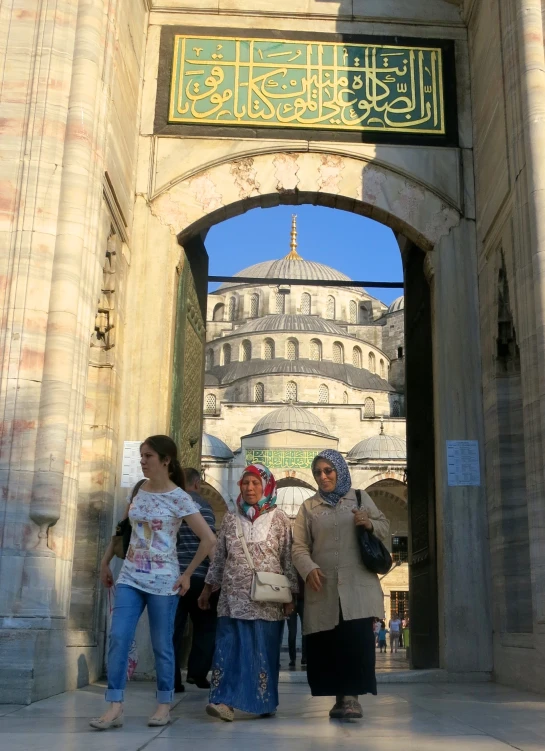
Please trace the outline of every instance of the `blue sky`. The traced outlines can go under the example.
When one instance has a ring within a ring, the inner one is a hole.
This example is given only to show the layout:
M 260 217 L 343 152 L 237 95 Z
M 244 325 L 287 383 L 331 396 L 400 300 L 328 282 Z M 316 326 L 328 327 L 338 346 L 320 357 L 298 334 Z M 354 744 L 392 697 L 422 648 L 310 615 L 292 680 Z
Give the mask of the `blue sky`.
M 392 231 L 383 225 L 370 219 L 344 211 L 308 205 L 298 206 L 281 206 L 269 209 L 255 209 L 211 228 L 206 239 L 206 247 L 209 254 L 211 275 L 230 275 L 254 263 L 283 257 L 290 251 L 291 216 L 295 213 L 298 218 L 298 252 L 306 259 L 316 261 L 333 267 L 358 280 L 402 281 L 402 271 L 400 253 Z M 371 294 L 388 304 L 403 292 L 402 290 L 370 290 Z M 211 291 L 218 285 L 210 285 Z

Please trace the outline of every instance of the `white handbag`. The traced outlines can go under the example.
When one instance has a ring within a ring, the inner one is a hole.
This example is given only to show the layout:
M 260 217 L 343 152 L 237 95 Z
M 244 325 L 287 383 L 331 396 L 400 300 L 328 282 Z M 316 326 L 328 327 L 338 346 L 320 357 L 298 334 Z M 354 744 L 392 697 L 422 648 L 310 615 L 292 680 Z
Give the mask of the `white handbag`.
M 246 544 L 241 523 L 238 515 L 236 518 L 237 536 L 241 543 L 249 566 L 253 573 L 251 592 L 251 600 L 258 602 L 265 602 L 288 603 L 292 602 L 292 595 L 290 582 L 287 577 L 283 574 L 269 572 L 257 571 Z

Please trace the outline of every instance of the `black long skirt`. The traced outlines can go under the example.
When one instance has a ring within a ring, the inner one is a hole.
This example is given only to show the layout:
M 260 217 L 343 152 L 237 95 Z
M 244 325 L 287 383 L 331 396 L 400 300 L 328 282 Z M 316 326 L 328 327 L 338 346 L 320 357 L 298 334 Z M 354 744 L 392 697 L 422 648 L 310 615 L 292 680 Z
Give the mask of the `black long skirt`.
M 375 637 L 373 629 L 373 618 L 367 618 L 344 621 L 341 611 L 339 624 L 332 630 L 309 634 L 306 639 L 307 653 L 307 676 L 312 696 L 356 696 L 366 694 L 377 695 L 377 687 L 375 669 Z

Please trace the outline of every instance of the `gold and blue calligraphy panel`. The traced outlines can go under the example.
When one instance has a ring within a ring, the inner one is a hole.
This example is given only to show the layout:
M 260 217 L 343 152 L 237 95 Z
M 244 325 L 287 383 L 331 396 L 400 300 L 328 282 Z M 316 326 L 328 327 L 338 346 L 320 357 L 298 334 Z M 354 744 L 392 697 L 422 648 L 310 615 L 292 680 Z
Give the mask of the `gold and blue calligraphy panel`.
M 281 469 L 307 469 L 311 467 L 312 462 L 319 450 L 293 449 L 246 449 L 246 460 L 247 464 L 256 463 L 260 463 L 270 468 Z
M 364 44 L 354 44 L 212 37 L 177 35 L 175 39 L 169 118 L 170 123 L 236 125 L 356 131 L 374 131 L 445 135 L 445 118 L 443 76 L 443 52 L 441 48 Z

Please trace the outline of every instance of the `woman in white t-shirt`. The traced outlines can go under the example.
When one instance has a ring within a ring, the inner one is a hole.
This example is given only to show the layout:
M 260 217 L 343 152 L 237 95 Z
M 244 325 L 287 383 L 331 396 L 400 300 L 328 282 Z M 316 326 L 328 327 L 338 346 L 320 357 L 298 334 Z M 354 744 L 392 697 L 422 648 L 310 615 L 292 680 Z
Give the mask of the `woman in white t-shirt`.
M 393 652 L 397 653 L 400 641 L 400 637 L 401 621 L 396 613 L 393 618 L 389 621 L 391 653 Z
M 161 726 L 170 723 L 169 711 L 174 689 L 175 666 L 173 646 L 174 621 L 179 595 L 183 596 L 189 590 L 191 574 L 205 558 L 213 554 L 215 538 L 198 507 L 184 489 L 183 472 L 177 457 L 177 446 L 169 436 L 158 435 L 147 438 L 140 446 L 142 472 L 146 479 L 129 503 L 124 518 L 130 518 L 132 531 L 128 551 L 117 581 L 108 652 L 108 684 L 106 699 L 111 705 L 102 716 L 89 722 L 92 727 L 101 730 L 123 726 L 123 705 L 129 652 L 138 621 L 143 611 L 147 606 L 151 640 L 155 657 L 158 708 L 148 722 L 149 726 Z M 180 576 L 176 548 L 177 533 L 183 518 L 201 541 L 192 562 Z M 113 577 L 109 565 L 113 557 L 113 543 L 109 544 L 101 564 L 101 580 L 107 588 L 113 586 Z

